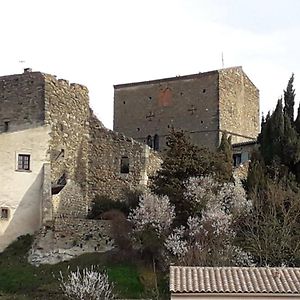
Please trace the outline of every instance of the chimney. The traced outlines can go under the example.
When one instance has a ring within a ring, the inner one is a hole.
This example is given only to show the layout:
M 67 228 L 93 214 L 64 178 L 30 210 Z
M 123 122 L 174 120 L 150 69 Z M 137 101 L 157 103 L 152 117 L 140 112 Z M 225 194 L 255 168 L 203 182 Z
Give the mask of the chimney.
M 32 70 L 31 68 L 24 68 L 24 73 L 28 73 L 33 71 Z

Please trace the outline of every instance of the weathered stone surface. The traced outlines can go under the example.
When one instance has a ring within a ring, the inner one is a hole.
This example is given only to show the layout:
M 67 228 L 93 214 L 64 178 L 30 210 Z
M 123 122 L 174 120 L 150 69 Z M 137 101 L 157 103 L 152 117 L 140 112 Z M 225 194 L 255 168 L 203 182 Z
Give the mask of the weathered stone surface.
M 137 142 L 130 138 L 107 129 L 99 122 L 95 116 L 91 116 L 89 124 L 90 124 L 89 166 L 89 199 L 93 199 L 96 194 L 108 195 L 113 198 L 120 198 L 125 189 L 140 189 L 146 186 L 149 176 L 153 175 L 156 170 L 160 167 L 161 161 L 161 157 L 147 146 Z M 128 174 L 121 174 L 121 161 L 122 157 L 128 157 L 129 161 L 129 170 Z
M 222 131 L 226 131 L 232 134 L 232 143 L 237 143 L 249 141 L 249 137 L 256 139 L 259 132 L 259 91 L 250 80 L 241 68 L 232 68 L 228 69 L 219 70 L 219 123 L 220 121 L 219 129 Z
M 147 137 L 151 136 L 152 140 L 158 134 L 160 150 L 166 147 L 166 138 L 172 128 L 184 130 L 191 138 L 194 143 L 214 149 L 219 145 L 222 131 L 228 131 L 233 138 L 233 142 L 255 139 L 259 131 L 259 96 L 258 91 L 240 67 L 236 67 L 191 75 L 136 83 L 116 85 L 114 95 L 114 130 L 125 134 L 143 143 L 147 143 Z
M 104 225 L 98 221 L 86 220 L 88 207 L 96 194 L 107 194 L 114 198 L 120 198 L 125 189 L 139 189 L 147 184 L 148 176 L 153 174 L 160 166 L 161 158 L 147 147 L 129 138 L 106 129 L 103 125 L 93 114 L 89 106 L 88 88 L 78 84 L 71 84 L 66 80 L 58 79 L 54 76 L 37 72 L 27 72 L 23 74 L 0 77 L 0 134 L 4 143 L 0 145 L 6 156 L 12 160 L 7 159 L 5 166 L 6 173 L 12 175 L 5 182 L 13 198 L 13 186 L 17 184 L 20 191 L 14 198 L 0 199 L 7 206 L 17 203 L 12 212 L 17 211 L 19 216 L 29 209 L 19 205 L 24 195 L 33 195 L 35 218 L 26 219 L 21 229 L 9 227 L 17 221 L 13 213 L 0 227 L 1 239 L 6 233 L 8 227 L 13 231 L 3 245 L 7 245 L 20 234 L 31 233 L 42 225 L 42 229 L 38 235 L 31 256 L 33 262 L 43 261 L 54 262 L 61 259 L 66 259 L 83 252 L 104 251 L 113 247 L 113 243 L 109 236 L 109 224 Z M 20 150 L 30 155 L 30 162 L 34 168 L 25 173 L 16 173 L 16 153 Z M 122 157 L 129 159 L 129 169 L 127 174 L 122 174 L 120 166 Z M 28 177 L 36 184 L 32 193 L 28 193 Z M 25 135 L 30 128 L 30 139 Z M 20 149 L 14 149 L 16 144 Z M 37 165 L 40 171 L 37 175 Z
M 5 122 L 7 122 L 9 132 L 11 132 L 31 128 L 43 125 L 44 121 L 45 107 L 43 99 L 44 85 L 44 76 L 39 72 L 32 72 L 28 73 L 25 73 L 21 75 L 13 75 L 0 77 L 0 133 L 5 131 Z

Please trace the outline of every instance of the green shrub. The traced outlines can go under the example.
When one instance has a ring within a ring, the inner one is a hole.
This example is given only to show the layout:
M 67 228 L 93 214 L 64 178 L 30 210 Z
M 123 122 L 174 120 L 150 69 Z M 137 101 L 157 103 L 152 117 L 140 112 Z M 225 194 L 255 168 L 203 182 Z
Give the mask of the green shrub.
M 91 209 L 88 215 L 89 220 L 90 219 L 101 219 L 101 215 L 105 212 L 106 212 L 110 210 L 119 210 L 125 214 L 127 215 L 129 211 L 129 207 L 125 201 L 116 200 L 112 200 L 109 196 L 105 195 L 97 195 L 93 201 L 92 202 Z

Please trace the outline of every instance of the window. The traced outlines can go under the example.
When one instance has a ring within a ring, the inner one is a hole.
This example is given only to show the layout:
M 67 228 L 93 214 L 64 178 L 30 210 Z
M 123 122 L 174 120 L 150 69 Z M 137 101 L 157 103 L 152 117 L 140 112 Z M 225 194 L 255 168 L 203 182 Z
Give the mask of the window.
M 155 133 L 154 140 L 154 150 L 158 151 L 159 149 L 159 136 L 156 134 Z
M 4 124 L 4 132 L 8 132 L 9 128 L 9 121 L 5 121 Z
M 233 154 L 233 162 L 234 166 L 239 166 L 241 163 L 241 158 L 242 160 L 241 153 L 235 153 L 237 154 Z
M 30 155 L 28 154 L 19 154 L 18 157 L 18 164 L 17 169 L 20 170 L 26 170 L 26 171 L 30 170 Z
M 128 174 L 129 172 L 129 158 L 125 156 L 124 155 L 121 159 L 120 173 L 121 172 L 123 174 Z
M 153 147 L 152 143 L 152 139 L 151 135 L 148 135 L 147 138 L 147 145 L 152 148 Z
M 0 211 L 0 219 L 8 219 L 9 217 L 9 209 L 7 208 L 1 208 Z

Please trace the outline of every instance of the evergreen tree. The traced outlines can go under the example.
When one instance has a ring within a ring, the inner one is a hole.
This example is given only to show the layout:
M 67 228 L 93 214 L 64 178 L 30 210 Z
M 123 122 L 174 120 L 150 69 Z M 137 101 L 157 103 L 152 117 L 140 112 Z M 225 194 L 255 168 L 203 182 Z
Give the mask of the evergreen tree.
M 266 164 L 270 164 L 274 160 L 279 161 L 282 157 L 283 140 L 285 127 L 284 126 L 284 117 L 282 104 L 282 100 L 279 98 L 275 111 L 271 114 L 271 116 L 269 112 L 262 126 L 262 130 L 258 138 L 258 142 L 260 146 L 260 151 L 263 159 Z
M 231 161 L 229 168 L 223 153 L 217 152 L 213 152 L 205 148 L 200 148 L 192 143 L 184 134 L 182 131 L 177 132 L 173 131 L 167 139 L 167 148 L 161 168 L 152 179 L 152 191 L 160 195 L 167 195 L 172 203 L 175 207 L 177 219 L 177 223 L 184 225 L 188 217 L 194 214 L 194 209 L 193 204 L 189 201 L 185 201 L 183 195 L 185 191 L 184 183 L 189 177 L 193 177 L 211 174 L 215 175 L 216 179 L 222 182 L 228 181 L 232 179 L 232 172 Z
M 300 103 L 299 103 L 297 115 L 296 119 L 294 123 L 294 126 L 299 136 L 300 134 Z
M 246 185 L 248 193 L 250 195 L 259 193 L 262 190 L 266 187 L 266 182 L 267 180 L 265 172 L 265 166 L 262 159 L 260 152 L 258 150 L 254 150 L 251 156 L 251 161 L 250 161 L 248 173 Z
M 290 120 L 291 124 L 294 124 L 294 113 L 295 95 L 295 90 L 293 87 L 294 75 L 293 73 L 290 79 L 289 78 L 288 84 L 286 90 L 284 90 L 284 105 L 285 103 L 284 110 L 284 114 L 287 115 Z
M 233 152 L 232 154 L 231 136 L 227 137 L 227 133 L 223 131 L 221 141 L 219 146 L 218 149 L 219 152 L 223 153 L 226 161 L 227 162 L 231 164 L 232 164 Z

